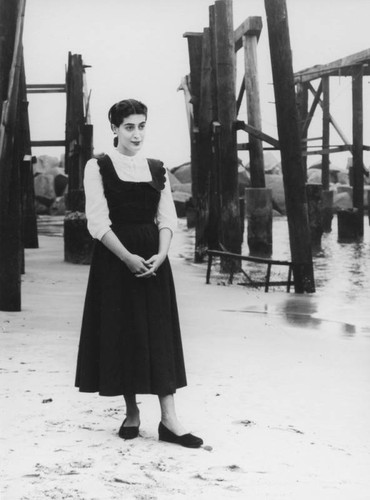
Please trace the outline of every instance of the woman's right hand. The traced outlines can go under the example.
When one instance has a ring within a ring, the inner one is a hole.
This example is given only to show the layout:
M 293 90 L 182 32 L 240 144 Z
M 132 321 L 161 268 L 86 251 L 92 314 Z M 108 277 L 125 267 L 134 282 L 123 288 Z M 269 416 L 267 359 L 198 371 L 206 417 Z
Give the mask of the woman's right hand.
M 124 262 L 132 273 L 135 275 L 139 275 L 147 271 L 148 267 L 145 263 L 145 259 L 135 254 L 129 254 L 124 260 Z

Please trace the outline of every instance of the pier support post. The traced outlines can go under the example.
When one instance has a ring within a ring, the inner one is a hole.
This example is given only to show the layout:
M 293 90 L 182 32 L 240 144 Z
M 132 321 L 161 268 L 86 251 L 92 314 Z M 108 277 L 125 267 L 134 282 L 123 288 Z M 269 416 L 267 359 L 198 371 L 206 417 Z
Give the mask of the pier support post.
M 235 71 L 236 65 L 233 20 L 232 0 L 217 0 L 215 4 L 214 28 L 215 40 L 217 99 L 217 112 L 219 127 L 218 157 L 220 190 L 219 194 L 221 210 L 220 217 L 220 230 L 219 234 L 220 242 L 228 251 L 240 254 L 242 238 L 240 230 L 240 221 L 238 187 L 238 164 L 236 130 L 236 108 Z M 229 265 L 226 261 L 225 268 Z
M 352 83 L 353 118 L 352 128 L 353 136 L 353 145 L 352 149 L 353 159 L 353 207 L 358 209 L 358 214 L 357 221 L 358 227 L 357 232 L 361 235 L 363 235 L 364 229 L 363 221 L 364 207 L 364 188 L 363 143 L 363 70 L 362 66 L 353 66 Z
M 358 221 L 359 217 L 359 212 L 357 208 L 353 208 L 351 209 L 344 209 L 338 210 L 337 214 L 338 230 L 338 242 L 343 243 L 350 243 L 358 241 L 362 239 L 362 234 L 360 229 L 360 225 Z
M 250 255 L 268 257 L 272 255 L 272 190 L 267 188 L 245 188 L 245 214 L 248 222 L 247 229 L 247 238 Z
M 300 131 L 294 84 L 294 80 L 288 21 L 288 15 L 285 0 L 265 0 L 269 39 L 276 108 L 283 176 L 289 231 L 289 236 L 295 286 L 295 293 L 315 292 L 315 288 L 307 204 L 307 198 L 305 186 L 305 175 L 303 167 Z
M 311 245 L 313 249 L 317 250 L 321 248 L 321 239 L 323 232 L 323 186 L 320 184 L 307 184 L 306 187 L 308 206 L 309 221 L 311 237 Z
M 322 194 L 323 212 L 323 231 L 326 232 L 331 232 L 332 228 L 333 210 L 333 203 L 334 195 L 333 191 L 327 190 L 323 190 Z
M 260 17 L 252 17 L 247 19 L 248 25 L 245 35 L 243 37 L 245 80 L 245 85 L 247 108 L 248 124 L 262 131 L 262 124 L 260 104 L 260 97 L 258 71 L 257 56 L 257 49 L 258 39 L 262 26 L 262 22 Z M 250 166 L 251 186 L 257 188 L 265 188 L 264 164 L 263 147 L 261 139 L 257 138 L 249 133 L 249 148 Z
M 66 78 L 67 111 L 66 115 L 66 151 L 65 155 L 66 169 L 68 176 L 68 186 L 67 209 L 64 224 L 65 261 L 73 263 L 89 263 L 91 259 L 92 239 L 88 232 L 86 217 L 84 213 L 85 207 L 85 196 L 83 186 L 83 174 L 86 163 L 93 155 L 93 126 L 88 121 L 88 113 L 85 117 L 84 100 L 84 76 L 85 68 L 81 55 L 69 53 L 68 67 Z

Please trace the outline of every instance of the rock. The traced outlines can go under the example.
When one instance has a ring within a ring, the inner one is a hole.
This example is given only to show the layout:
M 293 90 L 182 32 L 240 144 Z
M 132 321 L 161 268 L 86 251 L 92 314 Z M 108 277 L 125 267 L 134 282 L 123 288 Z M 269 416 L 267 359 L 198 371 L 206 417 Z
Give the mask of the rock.
M 33 164 L 35 198 L 36 214 L 49 214 L 51 213 L 61 215 L 65 213 L 64 200 L 56 199 L 62 197 L 66 191 L 68 183 L 68 178 L 64 171 L 58 158 L 45 155 L 37 157 L 37 162 Z
M 175 176 L 180 183 L 191 183 L 191 166 L 190 161 L 179 166 L 175 167 L 171 169 L 171 173 Z
M 352 198 L 350 194 L 346 192 L 339 192 L 341 193 L 334 192 L 333 204 L 333 208 L 335 211 L 341 209 L 347 209 L 352 208 Z
M 54 188 L 56 196 L 57 197 L 62 197 L 65 192 L 68 182 L 68 176 L 63 173 L 57 173 L 57 174 L 54 178 Z
M 273 209 L 281 214 L 286 214 L 285 197 L 284 188 L 282 175 L 273 174 L 269 174 L 265 176 L 266 188 L 272 189 L 272 197 Z
M 175 206 L 178 218 L 179 217 L 185 217 L 186 215 L 187 204 L 191 198 L 191 194 L 186 192 L 180 191 L 176 191 L 172 193 Z
M 53 175 L 49 174 L 38 174 L 34 179 L 35 199 L 47 207 L 50 207 L 54 201 L 56 197 L 54 186 L 54 179 Z
M 172 192 L 178 190 L 178 189 L 181 185 L 181 183 L 172 172 L 168 171 L 167 174 L 170 184 Z
M 63 196 L 59 196 L 58 198 L 57 196 L 50 208 L 50 214 L 53 215 L 64 215 L 66 211 L 65 201 L 65 197 Z
M 312 184 L 319 184 L 321 183 L 322 175 L 321 169 L 315 168 L 309 168 L 307 172 L 307 183 Z
M 60 162 L 57 157 L 53 157 L 46 155 L 42 155 L 37 157 L 37 161 L 33 165 L 33 171 L 34 175 L 39 174 L 53 174 L 54 177 L 60 170 L 63 172 L 63 169 L 60 168 Z

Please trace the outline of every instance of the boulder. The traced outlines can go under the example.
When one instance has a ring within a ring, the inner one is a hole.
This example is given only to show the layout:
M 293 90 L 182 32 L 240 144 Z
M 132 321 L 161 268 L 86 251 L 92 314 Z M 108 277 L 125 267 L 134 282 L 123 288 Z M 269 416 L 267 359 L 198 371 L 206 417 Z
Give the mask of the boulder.
M 352 198 L 349 192 L 339 192 L 334 191 L 333 203 L 333 207 L 334 211 L 336 211 L 340 209 L 348 209 L 352 208 Z
M 54 186 L 54 176 L 50 174 L 38 174 L 34 179 L 35 199 L 40 203 L 46 206 L 46 207 L 50 207 L 54 201 L 56 197 Z
M 283 180 L 282 175 L 274 174 L 269 174 L 265 176 L 266 188 L 272 189 L 272 199 L 273 209 L 282 215 L 286 213 L 285 196 Z
M 61 171 L 63 172 L 63 170 L 60 166 L 60 162 L 58 158 L 46 155 L 42 155 L 37 157 L 37 161 L 33 164 L 33 171 L 34 175 L 41 174 L 53 174 L 54 176 Z
M 175 167 L 171 169 L 171 173 L 175 176 L 180 183 L 191 183 L 191 164 L 192 163 L 188 162 L 176 167 Z
M 54 178 L 54 188 L 56 196 L 57 197 L 61 197 L 65 193 L 68 183 L 68 176 L 63 173 L 57 173 L 57 174 Z

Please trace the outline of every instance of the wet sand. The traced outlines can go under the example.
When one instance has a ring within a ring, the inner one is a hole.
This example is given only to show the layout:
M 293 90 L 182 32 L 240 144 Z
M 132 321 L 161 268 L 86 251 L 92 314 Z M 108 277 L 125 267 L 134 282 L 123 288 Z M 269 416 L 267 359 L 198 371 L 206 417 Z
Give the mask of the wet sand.
M 140 396 L 141 422 L 140 438 L 125 442 L 116 435 L 124 416 L 124 406 L 121 398 L 103 398 L 93 394 L 81 394 L 73 386 L 80 322 L 88 268 L 63 262 L 63 241 L 61 237 L 40 236 L 40 249 L 26 251 L 26 270 L 22 286 L 22 311 L 18 313 L 0 312 L 1 372 L 1 500 L 71 499 L 76 500 L 161 499 L 283 499 L 364 500 L 369 498 L 370 428 L 370 395 L 369 330 L 362 324 L 359 336 L 341 320 L 335 321 L 335 304 L 331 304 L 330 318 L 315 314 L 315 297 L 300 297 L 282 292 L 265 293 L 235 285 L 205 284 L 205 265 L 196 265 L 183 258 L 192 242 L 183 226 L 175 236 L 171 259 L 177 289 L 189 386 L 178 391 L 176 398 L 178 413 L 187 429 L 204 438 L 204 446 L 198 450 L 191 450 L 158 441 L 159 406 L 155 396 Z M 356 318 L 356 303 L 348 305 Z

